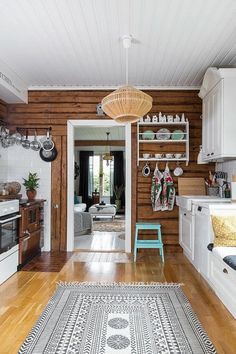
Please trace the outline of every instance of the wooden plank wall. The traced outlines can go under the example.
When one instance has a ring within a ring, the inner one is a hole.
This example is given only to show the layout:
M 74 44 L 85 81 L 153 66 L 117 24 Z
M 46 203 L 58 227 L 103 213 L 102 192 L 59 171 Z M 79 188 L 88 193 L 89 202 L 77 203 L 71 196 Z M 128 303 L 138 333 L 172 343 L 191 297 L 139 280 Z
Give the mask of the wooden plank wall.
M 52 204 L 59 204 L 59 211 L 53 208 L 52 215 L 55 229 L 52 233 L 52 245 L 55 250 L 61 250 L 66 249 L 66 148 L 67 120 L 90 119 L 101 119 L 96 114 L 96 104 L 100 102 L 103 97 L 109 93 L 108 91 L 29 91 L 29 104 L 17 104 L 8 106 L 8 124 L 13 129 L 17 126 L 27 127 L 31 128 L 36 126 L 39 133 L 44 133 L 46 127 L 51 126 L 53 135 L 59 152 L 57 160 L 52 163 Z M 196 160 L 201 140 L 201 101 L 197 95 L 197 91 L 187 91 L 156 91 L 148 92 L 153 98 L 153 106 L 152 110 L 153 114 L 160 111 L 166 114 L 180 114 L 184 112 L 190 122 L 190 163 L 188 167 L 181 165 L 184 170 L 184 177 L 197 176 L 207 176 L 209 165 L 197 165 Z M 132 126 L 132 219 L 133 229 L 136 220 L 158 220 L 163 224 L 164 243 L 169 246 L 169 250 L 175 250 L 178 245 L 178 211 L 176 206 L 172 212 L 152 212 L 150 198 L 150 187 L 151 179 L 142 177 L 141 170 L 143 163 L 137 169 L 136 158 L 137 139 L 136 136 L 136 125 Z M 168 144 L 168 148 L 160 146 L 161 150 L 171 151 L 172 147 Z M 157 146 L 148 146 L 152 152 L 156 151 Z M 172 170 L 174 165 L 170 165 Z M 150 167 L 154 168 L 154 164 Z

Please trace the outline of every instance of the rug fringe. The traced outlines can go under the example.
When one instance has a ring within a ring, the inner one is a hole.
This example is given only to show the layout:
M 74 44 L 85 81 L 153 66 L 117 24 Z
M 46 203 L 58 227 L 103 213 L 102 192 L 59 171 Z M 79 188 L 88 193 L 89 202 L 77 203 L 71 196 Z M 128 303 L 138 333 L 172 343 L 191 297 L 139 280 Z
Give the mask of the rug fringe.
M 58 281 L 56 284 L 61 287 L 65 287 L 82 286 L 90 287 L 91 286 L 116 286 L 120 287 L 127 286 L 149 286 L 168 287 L 178 287 L 184 286 L 184 283 L 178 283 L 158 282 L 89 282 L 87 281 L 83 282 L 73 281 L 69 282 L 63 281 Z

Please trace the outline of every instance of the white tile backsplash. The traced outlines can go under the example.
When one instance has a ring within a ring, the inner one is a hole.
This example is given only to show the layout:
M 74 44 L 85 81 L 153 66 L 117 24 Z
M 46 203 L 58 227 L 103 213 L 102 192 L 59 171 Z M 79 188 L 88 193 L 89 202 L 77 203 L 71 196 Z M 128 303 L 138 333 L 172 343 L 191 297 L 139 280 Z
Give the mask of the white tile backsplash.
M 228 181 L 231 182 L 232 180 L 232 175 L 236 175 L 236 160 L 230 160 L 232 161 L 227 161 L 220 163 L 216 163 L 216 171 L 220 171 L 227 172 L 228 176 Z
M 36 171 L 40 179 L 39 184 L 39 188 L 37 191 L 37 198 L 46 200 L 44 207 L 44 251 L 50 251 L 51 219 L 51 163 L 43 161 L 40 157 L 38 152 L 36 152 L 30 149 L 28 150 L 20 146 L 15 145 L 5 149 L 1 148 L 0 153 L 1 156 L 0 161 L 0 180 L 12 182 L 12 181 L 16 181 L 21 183 L 22 187 L 21 192 L 22 198 L 26 198 L 25 188 L 22 184 L 23 182 L 23 178 L 27 178 L 29 173 L 30 172 L 35 173 Z M 29 138 L 31 141 L 32 139 L 30 136 Z
M 0 145 L 0 183 L 3 182 L 5 182 L 7 178 L 8 159 L 8 149 L 4 148 Z

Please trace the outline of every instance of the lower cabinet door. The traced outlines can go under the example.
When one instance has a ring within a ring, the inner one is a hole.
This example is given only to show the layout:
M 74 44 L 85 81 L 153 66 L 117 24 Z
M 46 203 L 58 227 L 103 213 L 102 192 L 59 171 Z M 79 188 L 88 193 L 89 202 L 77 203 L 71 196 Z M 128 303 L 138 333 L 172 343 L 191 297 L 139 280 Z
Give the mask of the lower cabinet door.
M 41 231 L 39 230 L 37 230 L 24 237 L 20 239 L 19 248 L 19 258 L 20 264 L 23 264 L 27 262 L 27 260 L 28 260 L 35 256 L 40 250 L 40 235 Z
M 179 220 L 180 226 L 179 235 L 180 239 L 179 240 L 182 247 L 186 256 L 187 256 L 192 263 L 194 255 L 193 252 L 193 217 L 190 212 L 180 209 L 179 216 Z

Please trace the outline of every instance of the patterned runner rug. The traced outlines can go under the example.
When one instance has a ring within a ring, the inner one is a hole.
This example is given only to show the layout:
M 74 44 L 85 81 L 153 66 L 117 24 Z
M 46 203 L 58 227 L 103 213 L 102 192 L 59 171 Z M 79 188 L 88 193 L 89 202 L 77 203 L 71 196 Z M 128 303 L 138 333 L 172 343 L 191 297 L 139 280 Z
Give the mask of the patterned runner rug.
M 125 231 L 125 220 L 112 220 L 114 221 L 108 220 L 110 221 L 93 221 L 93 231 L 110 232 L 120 232 Z
M 179 285 L 173 284 L 140 283 L 126 284 L 122 283 L 104 284 L 78 283 L 61 283 L 36 324 L 33 328 L 20 349 L 19 354 L 41 353 L 94 354 L 140 354 L 197 353 L 216 353 L 215 349 L 204 331 Z

